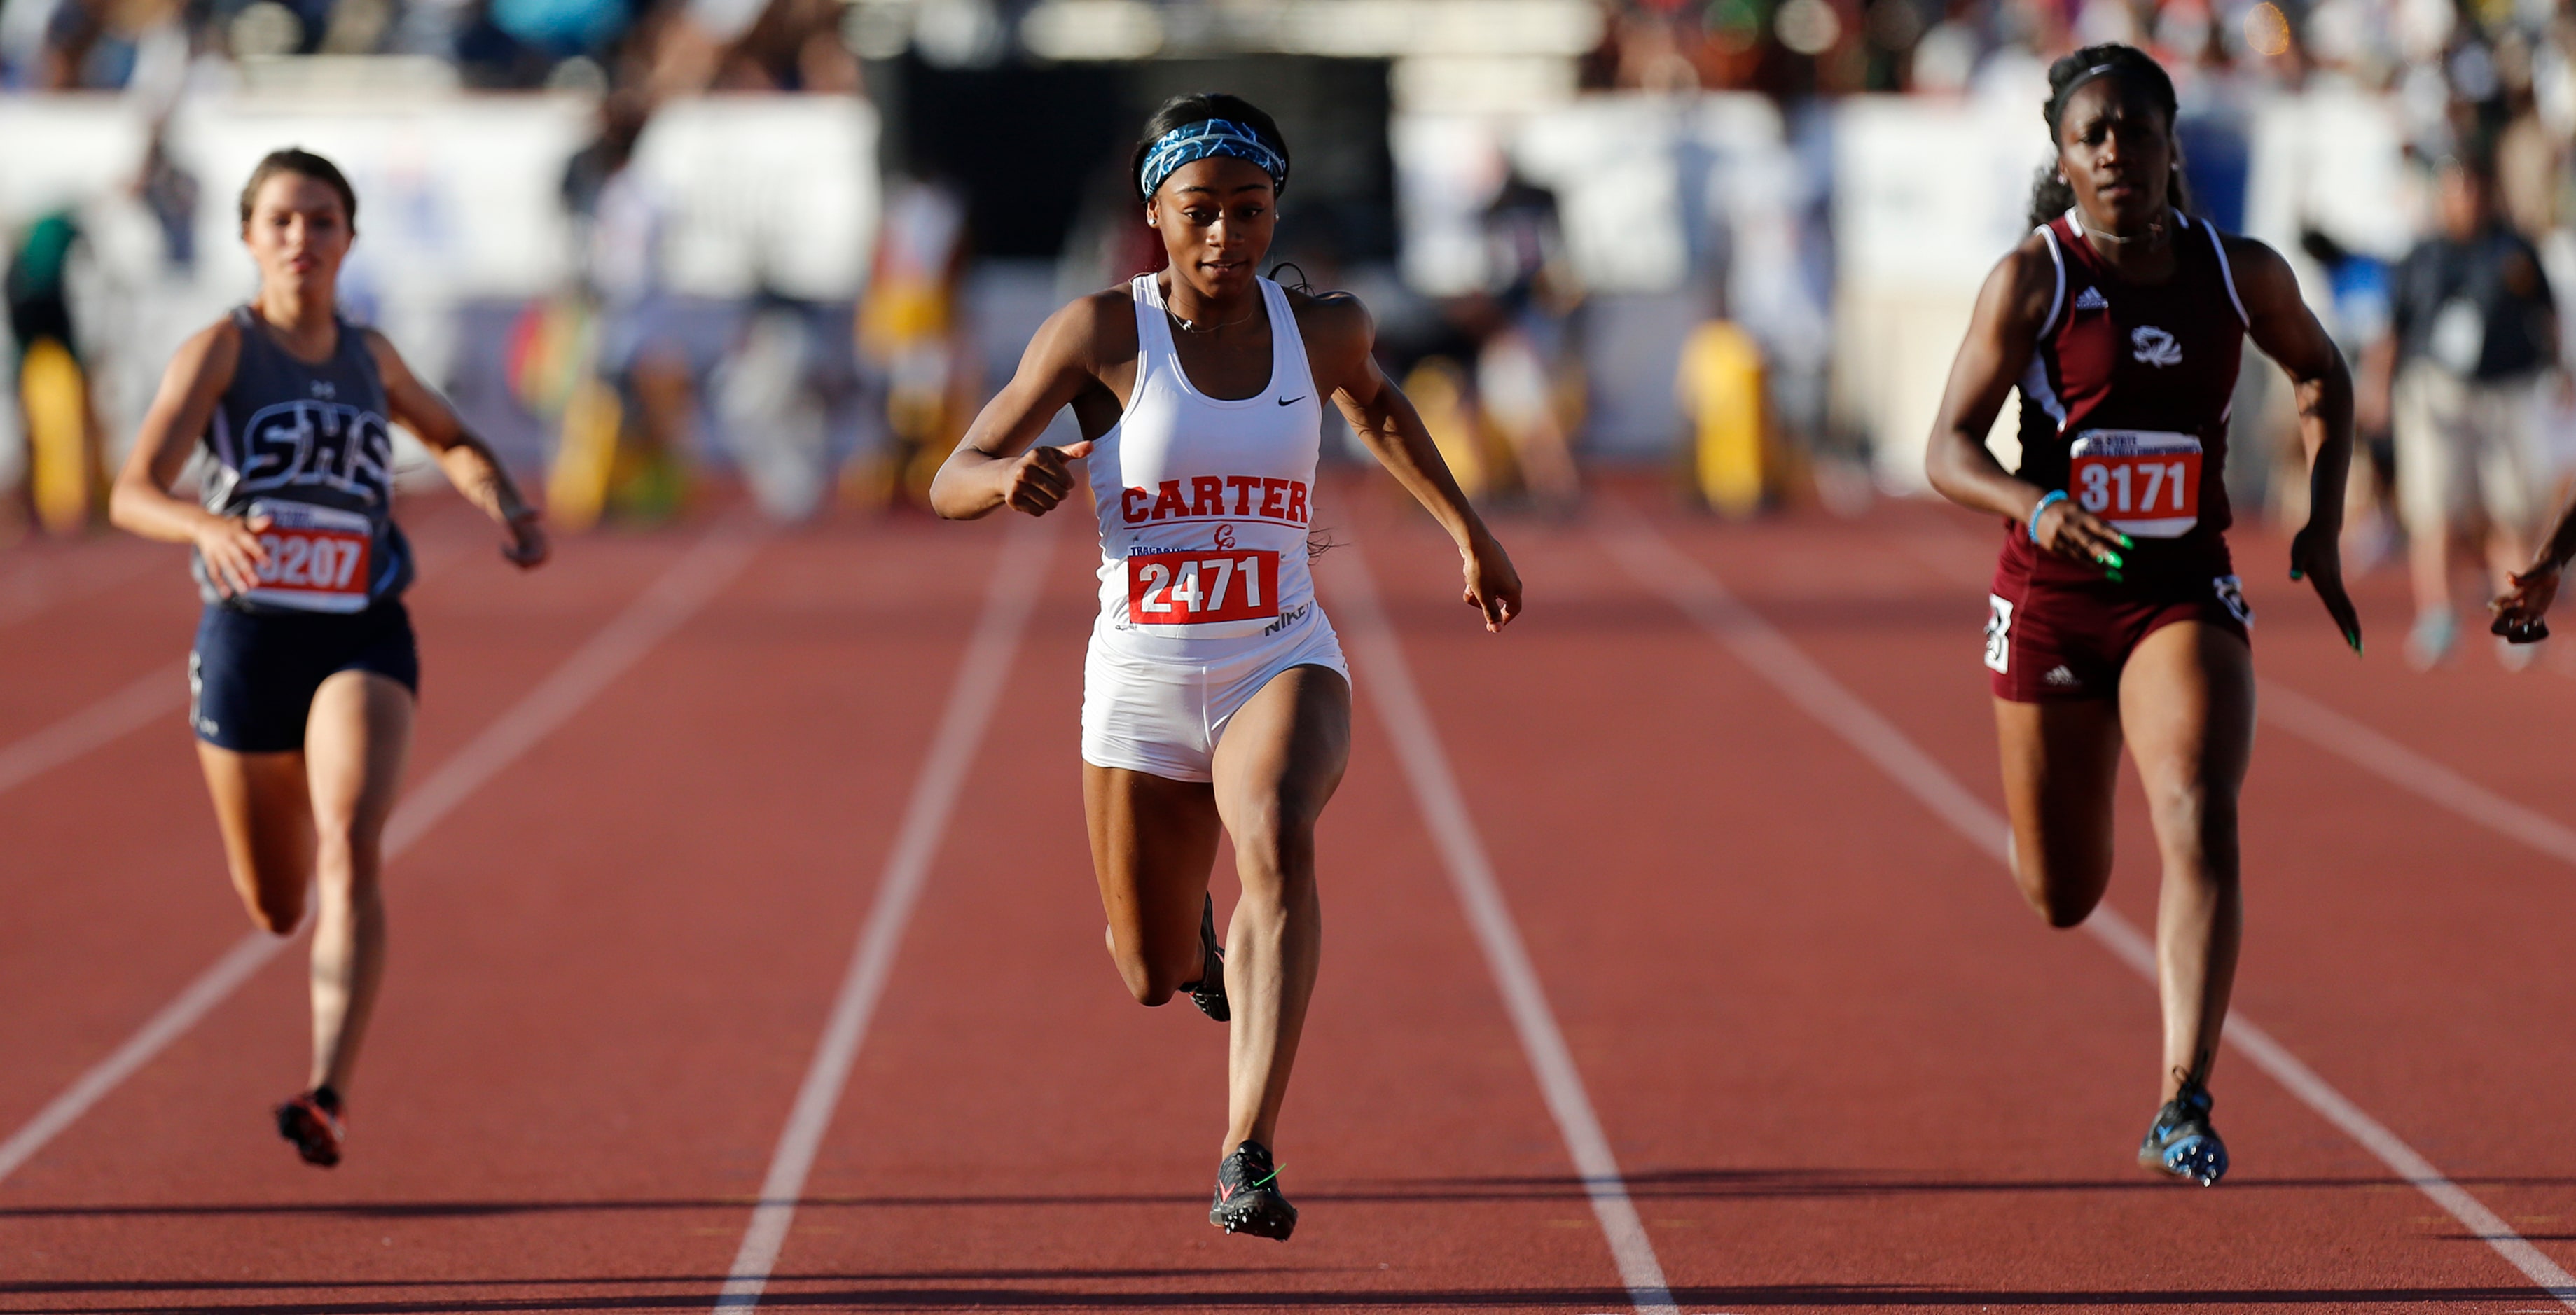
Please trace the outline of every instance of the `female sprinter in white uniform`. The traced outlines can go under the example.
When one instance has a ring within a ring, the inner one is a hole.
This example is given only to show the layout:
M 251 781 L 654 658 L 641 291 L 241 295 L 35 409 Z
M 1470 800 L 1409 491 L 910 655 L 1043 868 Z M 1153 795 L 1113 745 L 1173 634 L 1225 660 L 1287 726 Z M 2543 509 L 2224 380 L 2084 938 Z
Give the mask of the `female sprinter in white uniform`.
M 1520 582 L 1507 556 L 1456 486 L 1413 408 L 1373 363 L 1373 322 L 1351 297 L 1291 294 L 1253 272 L 1269 248 L 1289 153 L 1270 117 L 1232 95 L 1193 95 L 1169 101 L 1150 120 L 1132 175 L 1170 259 L 1167 270 L 1065 306 L 1037 333 L 1013 381 L 987 407 L 939 473 L 930 496 L 941 516 L 974 519 L 1006 506 L 1042 516 L 1072 492 L 1068 460 L 1086 458 L 1100 524 L 1102 607 L 1088 656 L 1082 741 L 1088 826 L 1113 956 L 1132 994 L 1150 1007 L 1186 990 L 1211 1017 L 1230 1022 L 1229 1117 L 1210 1222 L 1285 1241 L 1297 1216 L 1279 1188 L 1271 1148 L 1321 950 L 1313 830 L 1347 763 L 1350 705 L 1346 667 L 1333 631 L 1315 602 L 1306 559 L 1323 396 L 1331 395 L 1362 439 L 1459 544 L 1466 598 L 1496 631 L 1520 611 Z M 1207 886 L 1221 826 L 1234 841 L 1243 893 L 1220 951 Z M 1030 446 L 1058 410 L 1071 405 L 1086 438 L 1062 449 Z
M 114 522 L 149 539 L 191 544 L 205 609 L 191 656 L 191 720 L 234 882 L 256 925 L 282 937 L 302 923 L 309 884 L 320 888 L 311 977 L 313 1052 L 308 1088 L 275 1111 L 279 1130 L 309 1163 L 328 1168 L 341 1157 L 343 1102 L 382 970 L 381 838 L 406 754 L 418 678 L 417 649 L 399 594 L 411 578 L 410 550 L 391 516 L 391 421 L 403 424 L 435 450 L 446 476 L 510 533 L 504 556 L 526 568 L 546 559 L 545 537 L 496 458 L 406 366 L 383 336 L 350 325 L 336 315 L 336 275 L 354 236 L 355 193 L 329 160 L 292 148 L 269 155 L 254 170 L 239 202 L 243 237 L 261 272 L 255 299 L 186 341 L 172 362 L 112 495 Z M 168 492 L 200 443 L 212 459 L 202 506 Z

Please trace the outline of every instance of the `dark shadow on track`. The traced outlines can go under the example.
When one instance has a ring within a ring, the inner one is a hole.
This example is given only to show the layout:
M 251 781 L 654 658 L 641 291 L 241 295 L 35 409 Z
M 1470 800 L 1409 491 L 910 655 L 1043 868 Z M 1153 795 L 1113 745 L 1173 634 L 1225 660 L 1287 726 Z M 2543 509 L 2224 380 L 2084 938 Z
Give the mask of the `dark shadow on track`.
M 1625 1308 L 1633 1299 L 1624 1288 L 1481 1289 L 1415 1293 L 1364 1289 L 1283 1293 L 1221 1291 L 1061 1292 L 1024 1288 L 895 1288 L 783 1290 L 793 1283 L 836 1280 L 781 1279 L 762 1296 L 763 1306 L 982 1310 L 1137 1309 L 1430 1310 L 1508 1307 Z M 1675 1288 L 1671 1293 L 1682 1306 L 1963 1308 L 1968 1307 L 2053 1308 L 2284 1305 L 2355 1309 L 2389 1306 L 2529 1300 L 2537 1290 L 2524 1288 L 2235 1289 L 2111 1291 L 2005 1291 L 1939 1290 L 1909 1285 L 1784 1285 L 1722 1288 Z M 212 1309 L 264 1315 L 432 1315 L 437 1312 L 473 1313 L 702 1309 L 708 1304 L 705 1292 L 562 1298 L 223 1305 Z M 178 1315 L 210 1309 L 205 1303 L 145 1306 L 16 1307 L 45 1315 Z M 1062 1278 L 1093 1277 L 1070 1270 Z
M 1662 1199 L 1826 1199 L 1957 1194 L 2177 1192 L 2184 1188 L 2151 1174 L 2101 1179 L 1961 1179 L 1883 1171 L 1741 1170 L 1677 1170 L 1628 1173 L 1624 1178 L 1632 1197 Z M 496 1201 L 95 1205 L 0 1207 L 0 1220 L 256 1216 L 388 1219 L 747 1209 L 759 1202 L 744 1197 Z M 1588 1194 L 1580 1178 L 1548 1177 L 1458 1177 L 1360 1181 L 1301 1188 L 1298 1200 L 1349 1203 L 1423 1203 L 1452 1200 L 1583 1200 Z M 1028 1207 L 1177 1206 L 1204 1202 L 1203 1193 L 1061 1194 L 805 1197 L 796 1202 L 800 1210 Z M 2272 1178 L 2230 1177 L 2228 1191 L 2384 1189 L 2409 1185 L 2391 1176 Z M 2576 1178 L 2537 1176 L 2481 1176 L 2454 1179 L 2462 1188 L 2576 1188 Z M 2525 1235 L 2536 1240 L 2576 1240 L 2561 1235 Z M 0 1292 L 24 1290 L 0 1281 Z

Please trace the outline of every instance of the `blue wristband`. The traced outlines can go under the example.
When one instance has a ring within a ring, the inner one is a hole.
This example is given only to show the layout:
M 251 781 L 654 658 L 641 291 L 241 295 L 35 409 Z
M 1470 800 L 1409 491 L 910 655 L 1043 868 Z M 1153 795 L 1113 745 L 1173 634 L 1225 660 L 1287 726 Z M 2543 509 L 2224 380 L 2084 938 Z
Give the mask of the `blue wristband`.
M 2036 525 L 2040 516 L 2051 503 L 2067 499 L 2068 495 L 2064 489 L 2046 492 L 2035 506 L 2028 519 L 2026 530 L 2032 542 L 2037 544 Z

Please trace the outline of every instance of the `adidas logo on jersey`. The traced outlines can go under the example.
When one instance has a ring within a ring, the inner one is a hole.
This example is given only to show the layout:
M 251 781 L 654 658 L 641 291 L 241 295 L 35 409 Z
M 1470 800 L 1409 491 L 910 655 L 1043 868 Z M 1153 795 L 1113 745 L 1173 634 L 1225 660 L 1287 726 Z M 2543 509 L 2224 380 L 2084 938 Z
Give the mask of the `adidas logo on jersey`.
M 2042 677 L 2043 683 L 2056 687 L 2067 688 L 2077 687 L 2081 683 L 2070 668 L 2061 664 L 2046 672 Z
M 2095 287 L 2087 287 L 2079 293 L 2072 304 L 2076 311 L 2106 310 L 2109 308 L 2107 298 Z

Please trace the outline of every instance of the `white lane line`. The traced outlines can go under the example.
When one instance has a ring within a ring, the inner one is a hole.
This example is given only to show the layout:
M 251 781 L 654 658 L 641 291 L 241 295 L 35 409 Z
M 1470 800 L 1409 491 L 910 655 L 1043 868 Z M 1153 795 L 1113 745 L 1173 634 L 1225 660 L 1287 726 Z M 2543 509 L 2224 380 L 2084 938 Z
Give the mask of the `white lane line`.
M 187 689 L 184 663 L 158 669 L 81 710 L 0 749 L 0 793 L 5 793 L 52 769 L 76 759 L 185 706 Z M 423 577 L 459 555 L 452 543 L 439 552 L 419 558 L 415 573 Z
M 2258 704 L 2264 719 L 2340 756 L 2398 786 L 2561 861 L 2576 863 L 2576 829 L 2515 803 L 2447 767 L 2302 694 L 2267 679 L 2259 685 Z
M 1732 596 L 1708 568 L 1678 550 L 1634 512 L 1621 507 L 1597 525 L 1597 536 L 1608 551 L 1640 584 L 1660 593 L 1807 713 L 1823 722 L 1975 846 L 2006 864 L 2009 824 L 1894 726 L 1848 690 L 1771 624 Z M 2242 1012 L 2231 1012 L 2224 1036 L 2251 1063 L 2413 1185 L 2570 1311 L 2576 1311 L 2576 1277 L 2560 1267 L 2386 1127 L 2333 1087 Z M 2098 907 L 2083 927 L 2125 964 L 2152 983 L 2157 973 L 2151 939 L 2106 905 Z
M 988 585 L 984 605 L 887 861 L 837 997 L 776 1146 L 755 1208 L 714 1310 L 746 1311 L 758 1308 L 792 1223 L 802 1192 L 842 1094 L 979 744 L 1004 691 L 1014 655 L 1041 588 L 1054 537 L 1046 523 L 1016 516 Z
M 513 760 L 564 723 L 716 595 L 750 561 L 759 539 L 727 522 L 712 531 L 552 673 L 405 796 L 386 827 L 383 856 L 389 863 Z M 183 1034 L 290 941 L 255 931 L 243 937 L 106 1058 L 91 1068 L 0 1145 L 0 1181 L 7 1178 L 123 1081 Z
M 114 694 L 0 749 L 0 794 L 184 707 L 187 685 L 184 665 L 163 665 Z
M 1357 547 L 1346 544 L 1321 560 L 1339 609 L 1353 624 L 1343 632 L 1371 682 L 1371 703 L 1387 730 L 1551 1112 L 1639 1315 L 1666 1315 L 1677 1310 L 1665 1275 L 1503 893 L 1405 657 L 1390 625 L 1364 558 Z

